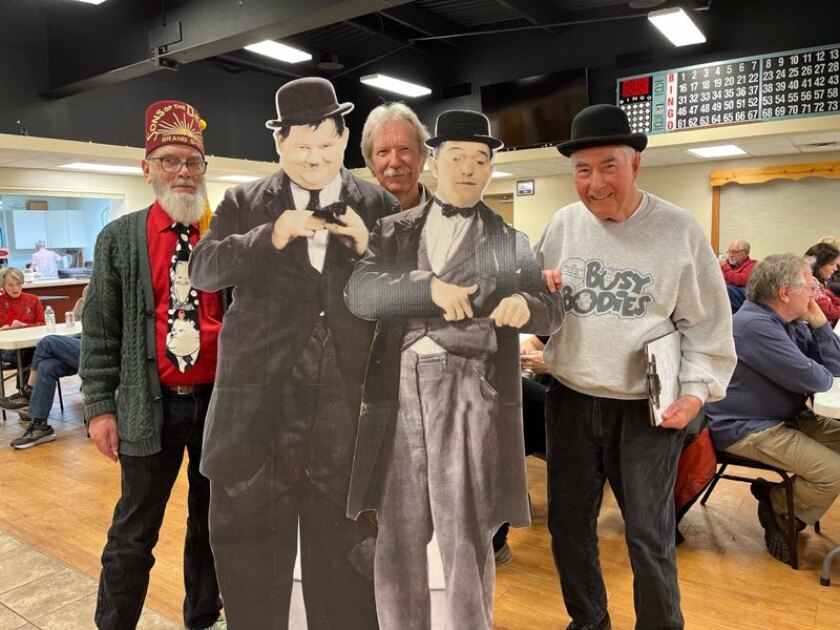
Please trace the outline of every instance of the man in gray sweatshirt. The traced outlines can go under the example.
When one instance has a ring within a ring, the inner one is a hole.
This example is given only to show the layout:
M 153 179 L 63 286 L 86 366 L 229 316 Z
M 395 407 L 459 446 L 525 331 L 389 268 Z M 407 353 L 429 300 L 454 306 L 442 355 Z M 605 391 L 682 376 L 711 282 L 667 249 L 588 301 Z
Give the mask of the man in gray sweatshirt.
M 646 135 L 631 132 L 625 113 L 613 105 L 595 105 L 581 111 L 572 122 L 572 139 L 557 146 L 572 162 L 575 184 L 580 200 L 556 212 L 536 248 L 541 267 L 563 271 L 547 280 L 562 292 L 566 316 L 564 326 L 550 338 L 543 357 L 558 383 L 548 391 L 546 407 L 549 508 L 549 528 L 571 630 L 611 629 L 605 588 L 599 564 L 596 527 L 605 481 L 609 482 L 624 515 L 628 547 L 633 571 L 637 628 L 683 629 L 675 556 L 673 487 L 685 426 L 708 401 L 722 398 L 735 365 L 730 308 L 718 263 L 706 236 L 688 212 L 635 187 Z M 645 343 L 677 330 L 681 332 L 680 396 L 663 414 L 663 423 L 656 428 L 650 424 L 645 383 Z

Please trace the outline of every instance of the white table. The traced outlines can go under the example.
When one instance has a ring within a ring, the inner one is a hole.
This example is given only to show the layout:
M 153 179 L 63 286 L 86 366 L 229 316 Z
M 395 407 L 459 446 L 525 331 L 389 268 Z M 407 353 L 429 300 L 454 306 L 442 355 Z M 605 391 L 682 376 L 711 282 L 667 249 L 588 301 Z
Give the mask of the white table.
M 840 418 L 840 378 L 836 377 L 830 391 L 815 393 L 812 407 L 814 412 L 819 415 L 834 418 Z M 820 583 L 824 586 L 830 586 L 830 574 L 831 564 L 834 558 L 840 554 L 840 546 L 838 546 L 827 553 L 823 561 L 820 579 Z M 836 327 L 834 331 L 840 334 L 840 330 Z
M 82 326 L 80 322 L 76 322 L 74 327 L 69 327 L 64 323 L 57 324 L 55 332 L 48 332 L 46 326 L 28 327 L 0 331 L 0 350 L 15 350 L 17 354 L 17 366 L 19 383 L 24 383 L 24 377 L 23 373 L 24 367 L 21 358 L 21 349 L 34 348 L 41 339 L 49 335 L 72 336 L 82 335 Z M 5 396 L 5 381 L 0 374 L 0 395 Z M 5 420 L 5 410 L 3 410 L 1 419 Z
M 816 414 L 833 418 L 840 418 L 840 378 L 835 377 L 833 386 L 829 391 L 816 393 L 813 402 L 813 410 Z
M 77 336 L 82 334 L 82 326 L 80 322 L 76 322 L 75 326 L 69 327 L 64 323 L 56 324 L 56 330 L 52 332 L 48 332 L 46 326 L 27 327 L 0 331 L 0 350 L 18 350 L 28 348 L 35 347 L 42 338 L 49 335 L 72 336 Z

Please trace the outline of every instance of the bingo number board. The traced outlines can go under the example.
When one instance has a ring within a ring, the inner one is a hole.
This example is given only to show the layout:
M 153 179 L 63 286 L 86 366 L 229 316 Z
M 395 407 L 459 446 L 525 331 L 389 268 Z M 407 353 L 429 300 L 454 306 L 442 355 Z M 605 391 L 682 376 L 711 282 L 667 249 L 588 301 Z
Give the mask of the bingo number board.
M 618 83 L 618 105 L 627 113 L 633 131 L 655 134 L 685 129 L 824 114 L 840 113 L 840 45 L 779 53 L 666 71 L 620 79 Z

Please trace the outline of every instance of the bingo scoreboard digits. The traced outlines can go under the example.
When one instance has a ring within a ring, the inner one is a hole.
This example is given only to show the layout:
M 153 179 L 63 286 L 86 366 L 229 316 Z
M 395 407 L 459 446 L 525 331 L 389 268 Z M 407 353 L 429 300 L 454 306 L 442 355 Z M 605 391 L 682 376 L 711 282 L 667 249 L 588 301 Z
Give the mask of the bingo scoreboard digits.
M 827 114 L 840 114 L 840 44 L 822 47 L 784 52 L 696 66 L 619 79 L 617 83 L 617 103 L 628 115 L 633 131 L 654 134 L 671 132 L 684 129 Z

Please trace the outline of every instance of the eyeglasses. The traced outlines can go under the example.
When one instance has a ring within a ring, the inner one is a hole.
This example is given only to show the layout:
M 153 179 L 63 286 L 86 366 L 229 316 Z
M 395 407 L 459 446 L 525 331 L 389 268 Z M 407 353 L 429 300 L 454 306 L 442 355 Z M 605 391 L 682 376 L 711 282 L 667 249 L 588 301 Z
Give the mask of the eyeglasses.
M 183 165 L 186 165 L 191 174 L 196 175 L 201 175 L 205 173 L 207 169 L 207 162 L 200 159 L 190 159 L 183 162 L 177 158 L 168 156 L 162 157 L 150 157 L 145 159 L 152 161 L 159 161 L 160 166 L 164 171 L 172 173 L 180 171 Z

